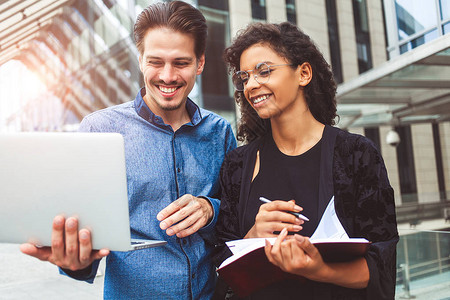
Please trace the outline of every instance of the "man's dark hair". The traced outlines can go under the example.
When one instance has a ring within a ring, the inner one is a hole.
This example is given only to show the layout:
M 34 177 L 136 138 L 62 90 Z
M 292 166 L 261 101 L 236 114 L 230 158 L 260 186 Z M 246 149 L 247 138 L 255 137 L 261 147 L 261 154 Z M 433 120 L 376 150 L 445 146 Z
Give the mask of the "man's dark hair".
M 305 62 L 310 63 L 312 70 L 312 78 L 309 84 L 304 88 L 306 101 L 309 109 L 316 120 L 324 124 L 331 125 L 335 125 L 336 111 L 336 84 L 330 67 L 310 37 L 293 24 L 286 22 L 278 24 L 258 23 L 254 23 L 250 25 L 244 30 L 240 31 L 230 47 L 226 48 L 224 54 L 224 60 L 229 65 L 229 70 L 232 74 L 240 69 L 240 59 L 243 52 L 253 45 L 258 44 L 267 45 L 277 53 L 291 63 L 294 70 Z M 237 135 L 239 141 L 249 142 L 263 135 L 270 130 L 270 121 L 261 119 L 245 98 L 244 92 L 235 91 L 235 99 L 241 110 L 241 119 Z
M 134 36 L 136 44 L 140 54 L 142 55 L 144 48 L 143 42 L 145 35 L 149 29 L 160 27 L 165 27 L 181 33 L 188 34 L 194 38 L 195 44 L 194 50 L 197 58 L 199 58 L 205 53 L 207 32 L 207 27 L 205 18 L 201 12 L 190 4 L 180 1 L 175 1 L 171 2 L 159 2 L 148 6 L 140 13 L 136 20 L 134 27 Z

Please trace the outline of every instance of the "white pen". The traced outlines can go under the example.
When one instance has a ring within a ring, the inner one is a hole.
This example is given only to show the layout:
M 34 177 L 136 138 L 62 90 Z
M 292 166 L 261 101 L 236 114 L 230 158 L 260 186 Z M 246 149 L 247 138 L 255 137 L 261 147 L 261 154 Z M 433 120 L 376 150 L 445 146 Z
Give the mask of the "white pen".
M 309 221 L 309 219 L 305 216 L 304 215 L 297 212 L 287 211 L 285 212 L 292 214 L 297 217 L 305 221 Z M 259 197 L 259 200 L 263 202 L 268 203 L 272 202 L 272 201 L 264 197 Z

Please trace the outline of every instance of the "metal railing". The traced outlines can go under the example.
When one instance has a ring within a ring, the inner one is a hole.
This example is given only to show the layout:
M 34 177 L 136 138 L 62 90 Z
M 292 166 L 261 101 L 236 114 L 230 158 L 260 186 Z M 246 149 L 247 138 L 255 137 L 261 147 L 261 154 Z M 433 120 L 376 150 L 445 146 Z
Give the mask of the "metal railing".
M 409 223 L 413 225 L 420 223 L 420 221 L 424 220 L 444 218 L 448 221 L 450 221 L 450 200 L 441 200 L 443 201 L 428 203 L 410 203 L 400 205 L 396 207 L 397 223 Z
M 411 282 L 416 278 L 423 277 L 426 275 L 434 275 L 438 273 L 442 273 L 446 271 L 450 271 L 450 258 L 445 258 L 438 260 L 434 260 L 409 266 L 408 264 L 401 264 L 397 270 L 397 276 L 396 285 L 402 285 L 403 291 L 402 299 L 413 299 L 416 297 L 411 294 L 411 290 L 410 286 Z M 434 263 L 439 265 L 437 267 L 433 267 Z M 414 270 L 421 269 L 417 271 Z

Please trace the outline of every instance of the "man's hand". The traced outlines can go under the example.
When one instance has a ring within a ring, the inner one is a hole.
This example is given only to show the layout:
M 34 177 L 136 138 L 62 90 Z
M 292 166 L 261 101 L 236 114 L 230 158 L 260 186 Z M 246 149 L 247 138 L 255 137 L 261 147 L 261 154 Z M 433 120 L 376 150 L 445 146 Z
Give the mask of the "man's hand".
M 20 250 L 25 254 L 32 256 L 44 261 L 48 261 L 62 268 L 69 269 L 73 271 L 84 269 L 93 263 L 94 260 L 99 259 L 109 254 L 109 250 L 103 249 L 96 251 L 92 250 L 90 231 L 86 229 L 82 229 L 78 232 L 78 219 L 71 217 L 65 220 L 63 216 L 56 216 L 53 221 L 52 236 L 51 247 L 37 247 L 34 245 L 28 243 L 20 245 Z
M 277 200 L 261 205 L 255 219 L 255 223 L 244 238 L 259 238 L 274 237 L 278 236 L 273 232 L 281 232 L 285 227 L 290 232 L 297 232 L 303 229 L 301 225 L 305 222 L 286 211 L 300 212 L 304 209 L 295 204 L 295 200 L 286 201 Z
M 210 221 L 213 216 L 213 208 L 210 202 L 203 198 L 195 197 L 189 194 L 185 194 L 169 205 L 158 213 L 157 218 L 161 222 L 159 227 L 163 230 L 166 230 L 167 235 L 171 236 L 176 234 L 177 237 L 182 238 L 190 235 L 196 232 L 210 222 Z

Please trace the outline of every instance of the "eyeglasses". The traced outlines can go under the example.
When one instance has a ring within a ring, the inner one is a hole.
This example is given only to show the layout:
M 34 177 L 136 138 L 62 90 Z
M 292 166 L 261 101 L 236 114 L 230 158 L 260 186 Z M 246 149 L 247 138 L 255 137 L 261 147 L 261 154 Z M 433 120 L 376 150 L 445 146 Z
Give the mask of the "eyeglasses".
M 268 82 L 270 77 L 270 73 L 273 67 L 284 66 L 293 66 L 290 64 L 268 65 L 265 61 L 257 64 L 253 70 L 243 71 L 238 71 L 233 75 L 232 79 L 234 87 L 238 91 L 244 91 L 246 85 L 250 77 L 250 72 L 252 72 L 255 80 L 260 84 L 264 84 Z

